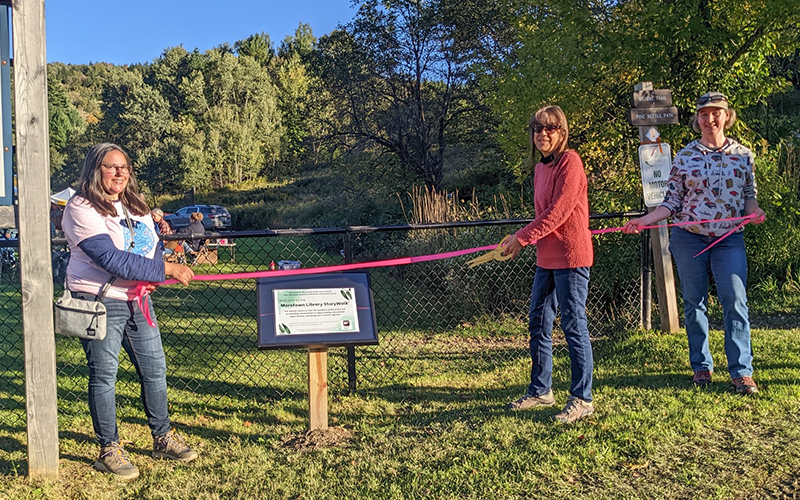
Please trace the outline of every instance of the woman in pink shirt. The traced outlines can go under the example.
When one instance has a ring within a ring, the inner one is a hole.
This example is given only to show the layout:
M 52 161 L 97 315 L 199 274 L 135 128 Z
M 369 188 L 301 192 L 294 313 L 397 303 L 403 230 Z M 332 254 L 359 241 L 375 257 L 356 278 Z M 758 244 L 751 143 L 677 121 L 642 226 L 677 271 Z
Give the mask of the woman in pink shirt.
M 535 165 L 534 182 L 535 220 L 512 235 L 504 252 L 516 257 L 525 245 L 535 244 L 537 248 L 537 265 L 532 288 L 529 318 L 530 348 L 532 361 L 531 382 L 525 395 L 507 405 L 508 409 L 519 410 L 556 404 L 552 388 L 552 329 L 558 307 L 561 311 L 561 324 L 569 349 L 572 376 L 568 399 L 565 408 L 554 417 L 558 422 L 571 423 L 581 420 L 594 412 L 592 389 L 593 356 L 587 323 L 586 310 L 590 269 L 593 263 L 593 249 L 589 223 L 587 180 L 581 159 L 577 152 L 568 148 L 569 133 L 565 114 L 559 106 L 546 106 L 536 112 L 529 124 L 532 145 L 541 153 L 542 159 Z

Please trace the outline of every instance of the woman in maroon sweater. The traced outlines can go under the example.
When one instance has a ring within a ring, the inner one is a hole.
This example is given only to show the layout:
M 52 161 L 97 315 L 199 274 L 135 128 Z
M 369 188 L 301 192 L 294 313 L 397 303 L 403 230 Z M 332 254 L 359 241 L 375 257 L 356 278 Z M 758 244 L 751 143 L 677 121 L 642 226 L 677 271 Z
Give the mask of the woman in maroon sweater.
M 537 111 L 529 124 L 533 146 L 541 153 L 543 159 L 535 166 L 534 181 L 535 220 L 511 236 L 504 253 L 516 257 L 525 245 L 537 244 L 537 265 L 532 288 L 529 318 L 530 348 L 532 361 L 531 382 L 525 395 L 508 405 L 508 409 L 519 410 L 556 404 L 552 389 L 552 329 L 558 307 L 561 311 L 561 326 L 568 344 L 572 375 L 569 396 L 563 410 L 554 417 L 558 422 L 573 423 L 594 413 L 592 390 L 593 357 L 586 317 L 586 306 L 590 269 L 593 263 L 593 248 L 589 225 L 587 181 L 580 156 L 573 150 L 568 149 L 568 126 L 564 112 L 557 106 L 547 106 Z

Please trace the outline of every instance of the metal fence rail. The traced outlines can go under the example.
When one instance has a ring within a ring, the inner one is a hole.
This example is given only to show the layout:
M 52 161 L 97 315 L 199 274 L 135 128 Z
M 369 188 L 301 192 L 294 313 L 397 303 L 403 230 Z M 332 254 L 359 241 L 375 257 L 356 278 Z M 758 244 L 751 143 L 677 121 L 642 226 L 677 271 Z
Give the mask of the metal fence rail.
M 430 366 L 429 359 L 436 359 L 437 369 L 446 370 L 450 360 L 468 358 L 477 367 L 495 367 L 528 357 L 525 325 L 536 258 L 534 250 L 526 250 L 516 260 L 467 268 L 464 262 L 472 256 L 370 270 L 380 342 L 377 346 L 331 349 L 329 355 L 329 386 L 333 391 L 356 387 L 363 389 L 405 383 Z M 153 296 L 167 359 L 170 389 L 189 392 L 207 402 L 225 396 L 248 398 L 279 397 L 306 391 L 306 350 L 257 350 L 257 302 L 255 280 L 195 281 L 187 287 L 163 286 Z M 268 269 L 271 262 L 299 260 L 305 268 L 444 252 L 493 244 L 526 223 L 522 220 L 419 225 L 233 232 L 211 235 L 227 239 L 228 245 L 215 248 L 217 262 L 195 265 L 196 274 L 220 274 Z M 642 237 L 613 233 L 595 237 L 595 264 L 592 271 L 587 312 L 593 336 L 639 327 L 642 315 Z M 19 277 L 11 261 L 3 262 L 0 271 L 0 370 L 5 398 L 0 398 L 0 422 L 9 418 L 24 423 L 24 388 Z M 57 336 L 57 360 L 60 413 L 85 412 L 84 403 L 88 376 L 84 355 L 77 340 Z M 121 358 L 118 392 L 138 394 L 135 371 L 123 354 Z M 62 293 L 63 264 L 68 257 L 62 240 L 54 240 L 53 252 L 57 294 Z M 618 225 L 628 213 L 592 216 L 592 229 Z M 0 241 L 0 248 L 15 257 L 13 243 Z M 484 324 L 487 328 L 465 328 Z

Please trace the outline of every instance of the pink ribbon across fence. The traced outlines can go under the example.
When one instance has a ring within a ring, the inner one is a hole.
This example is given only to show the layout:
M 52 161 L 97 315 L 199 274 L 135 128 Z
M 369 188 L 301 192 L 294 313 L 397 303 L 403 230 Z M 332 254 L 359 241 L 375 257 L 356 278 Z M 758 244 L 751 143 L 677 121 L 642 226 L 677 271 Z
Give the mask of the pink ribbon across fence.
M 490 245 L 462 250 L 417 256 L 335 265 L 287 270 L 272 270 L 236 273 L 205 275 L 195 275 L 192 279 L 196 281 L 209 281 L 274 277 L 294 275 L 319 274 L 329 272 L 336 272 L 379 267 L 389 267 L 452 258 L 479 252 L 496 249 L 498 245 Z M 732 221 L 741 221 L 738 225 L 716 240 L 693 257 L 699 256 L 756 218 L 755 214 L 742 217 L 673 223 L 664 225 L 641 226 L 639 230 L 679 226 Z M 146 287 L 148 283 L 141 283 L 136 287 L 135 300 L 149 325 L 154 326 L 147 303 L 148 293 Z M 591 234 L 595 235 L 621 231 L 624 227 L 613 227 L 604 229 L 592 230 Z M 157 285 L 167 285 L 179 283 L 174 279 L 169 279 Z

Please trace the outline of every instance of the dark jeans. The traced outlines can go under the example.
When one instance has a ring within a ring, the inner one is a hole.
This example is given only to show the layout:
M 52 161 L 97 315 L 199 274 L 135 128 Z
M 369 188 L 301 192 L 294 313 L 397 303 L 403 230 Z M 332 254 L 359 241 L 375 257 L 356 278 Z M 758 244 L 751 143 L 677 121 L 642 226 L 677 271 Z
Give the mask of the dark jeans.
M 529 394 L 540 396 L 548 392 L 552 386 L 553 355 L 552 348 L 552 329 L 558 307 L 561 311 L 561 324 L 568 346 L 571 363 L 571 377 L 570 394 L 586 401 L 592 401 L 592 386 L 593 356 L 586 316 L 586 304 L 590 271 L 588 267 L 552 270 L 537 267 L 532 288 L 529 318 L 530 350 L 532 360 L 531 381 L 528 390 Z
M 88 401 L 95 432 L 102 447 L 119 440 L 116 413 L 115 388 L 121 347 L 125 349 L 139 376 L 141 388 L 141 397 L 151 432 L 155 436 L 167 433 L 171 428 L 167 404 L 166 364 L 158 326 L 150 327 L 135 302 L 112 299 L 107 297 L 102 300 L 107 310 L 107 337 L 102 340 L 81 340 L 87 359 L 89 370 Z M 73 292 L 73 296 L 93 300 L 95 295 Z M 148 295 L 148 306 L 153 314 L 153 306 Z M 151 319 L 156 322 L 155 314 Z
M 713 371 L 714 366 L 709 347 L 709 328 L 707 309 L 709 277 L 713 275 L 723 312 L 725 337 L 724 346 L 728 364 L 728 372 L 732 378 L 751 376 L 753 372 L 750 328 L 746 289 L 747 281 L 747 260 L 742 232 L 734 233 L 698 257 L 693 257 L 717 238 L 694 234 L 679 228 L 673 228 L 670 239 L 670 249 L 675 259 L 679 274 L 683 300 L 691 366 L 694 371 L 704 370 Z

